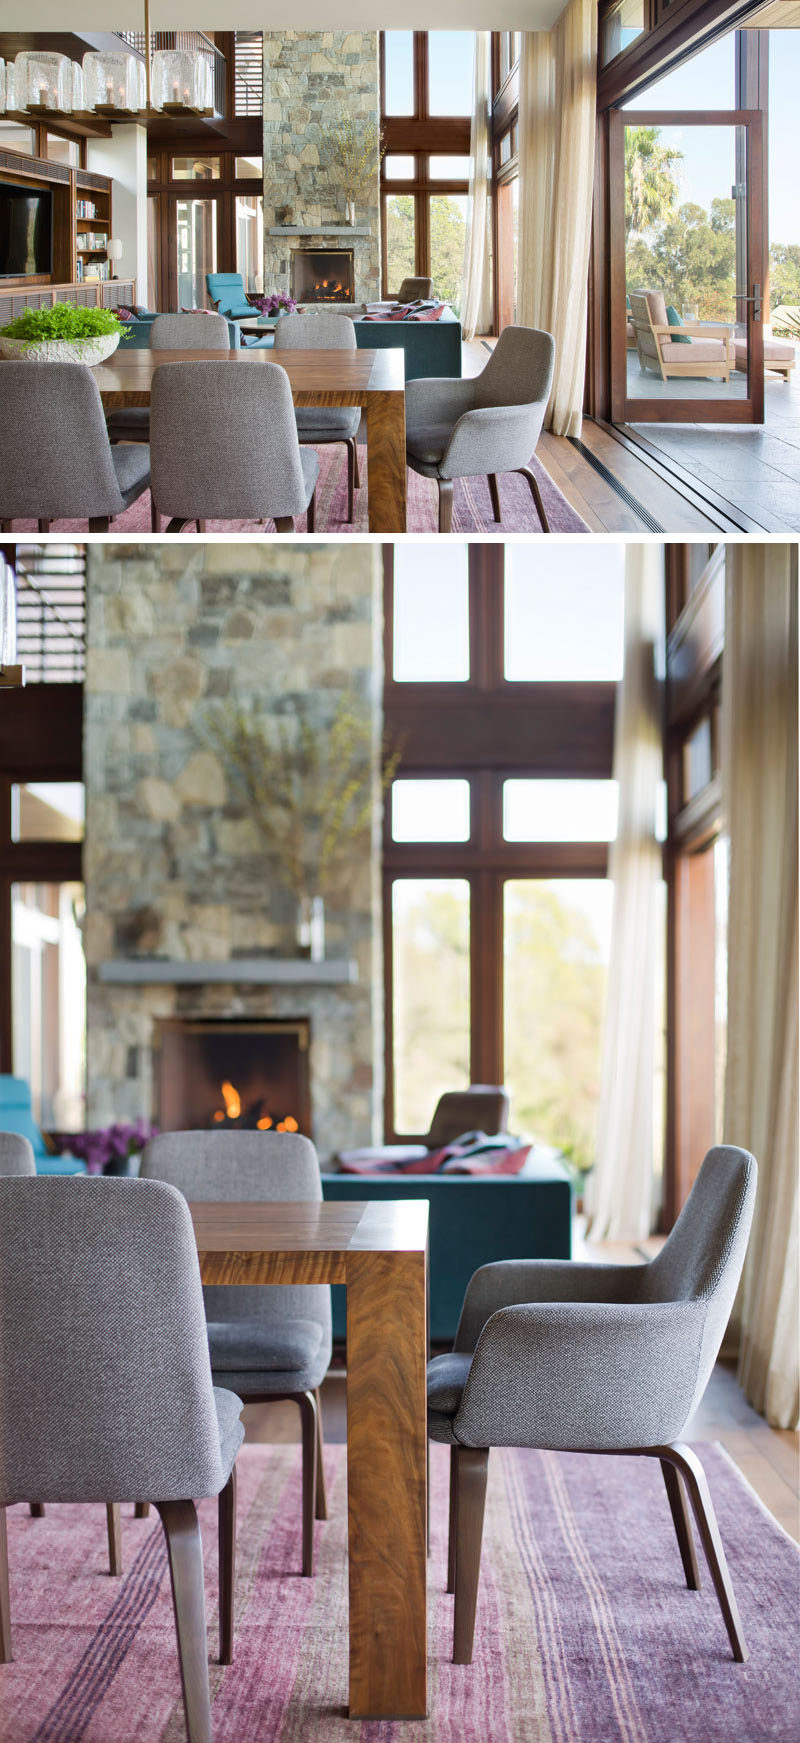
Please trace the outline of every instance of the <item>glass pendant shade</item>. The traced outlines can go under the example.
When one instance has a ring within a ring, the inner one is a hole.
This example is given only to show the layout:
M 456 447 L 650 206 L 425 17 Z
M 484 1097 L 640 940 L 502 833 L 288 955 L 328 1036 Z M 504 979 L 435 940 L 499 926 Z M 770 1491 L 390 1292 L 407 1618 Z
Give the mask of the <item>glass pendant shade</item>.
M 14 62 L 7 62 L 5 69 L 5 110 L 9 115 L 17 109 L 16 94 L 16 75 Z
M 72 63 L 66 55 L 42 51 L 20 51 L 15 60 L 15 102 L 18 109 L 46 110 L 56 113 L 70 113 L 72 105 Z
M 213 109 L 213 95 L 211 62 L 205 55 L 187 50 L 159 50 L 153 55 L 152 73 L 153 106 L 160 109 L 177 107 L 202 112 Z
M 83 111 L 85 107 L 83 73 L 81 64 L 77 62 L 72 62 L 72 106 L 73 112 Z
M 88 111 L 99 110 L 103 112 L 115 110 L 125 113 L 137 112 L 145 107 L 146 96 L 144 63 L 126 52 L 113 51 L 106 53 L 88 52 L 83 58 L 84 100 Z
M 6 69 L 4 59 L 0 58 L 0 115 L 6 112 Z

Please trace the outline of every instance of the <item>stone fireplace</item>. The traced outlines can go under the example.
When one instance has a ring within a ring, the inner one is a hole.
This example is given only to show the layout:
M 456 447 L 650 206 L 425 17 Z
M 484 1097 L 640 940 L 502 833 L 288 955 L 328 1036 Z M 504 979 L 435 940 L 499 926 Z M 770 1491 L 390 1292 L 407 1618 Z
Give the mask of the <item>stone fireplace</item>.
M 354 249 L 312 249 L 297 247 L 291 255 L 291 295 L 298 303 L 315 304 L 352 304 L 355 300 Z
M 87 563 L 85 938 L 88 978 L 87 1121 L 91 1126 L 127 1118 L 156 1118 L 164 1127 L 292 1121 L 312 1136 L 323 1159 L 339 1148 L 374 1142 L 381 1134 L 383 1071 L 380 887 L 381 585 L 378 546 L 282 546 L 250 541 L 236 545 L 93 545 Z M 373 725 L 375 800 L 368 850 L 356 852 L 326 896 L 326 957 L 316 964 L 296 952 L 297 905 L 220 760 L 197 735 L 203 706 L 225 698 L 252 703 L 288 724 L 302 716 L 324 733 L 344 692 L 355 693 Z

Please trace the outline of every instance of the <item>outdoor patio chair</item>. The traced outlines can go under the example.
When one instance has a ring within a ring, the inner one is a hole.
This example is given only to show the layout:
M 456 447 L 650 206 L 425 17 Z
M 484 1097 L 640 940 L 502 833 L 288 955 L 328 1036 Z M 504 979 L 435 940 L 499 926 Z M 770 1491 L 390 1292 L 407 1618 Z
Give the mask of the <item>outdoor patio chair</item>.
M 300 445 L 318 446 L 344 442 L 347 454 L 348 496 L 348 523 L 352 524 L 354 517 L 354 491 L 360 484 L 357 440 L 362 411 L 357 407 L 319 406 L 295 408 L 295 416 Z M 296 349 L 356 350 L 355 325 L 350 317 L 330 310 L 321 311 L 282 317 L 276 321 L 274 336 L 274 352 Z
M 703 1395 L 728 1322 L 744 1261 L 755 1200 L 757 1167 L 750 1153 L 728 1145 L 709 1150 L 685 1207 L 658 1256 L 647 1264 L 624 1266 L 540 1260 L 499 1262 L 477 1270 L 468 1286 L 452 1353 L 436 1357 L 428 1365 L 428 1432 L 432 1439 L 451 1446 L 451 1474 L 448 1590 L 455 1592 L 454 1663 L 471 1663 L 489 1450 L 502 1446 L 645 1456 L 660 1460 L 687 1586 L 697 1591 L 700 1581 L 686 1495 L 687 1490 L 735 1659 L 743 1663 L 748 1653 L 704 1472 L 696 1452 L 680 1440 Z
M 212 1385 L 197 1255 L 189 1211 L 179 1192 L 156 1180 L 0 1180 L 0 1346 L 4 1351 L 3 1438 L 0 1459 L 0 1663 L 11 1661 L 12 1648 L 5 1509 L 35 1493 L 49 1502 L 115 1502 L 135 1494 L 158 1508 L 167 1541 L 186 1723 L 190 1743 L 212 1743 L 201 1538 L 195 1503 L 199 1497 L 219 1497 L 221 1663 L 232 1662 L 236 1492 L 234 1463 L 243 1438 L 240 1398 Z
M 432 378 L 411 380 L 406 387 L 407 463 L 414 472 L 436 480 L 439 494 L 439 532 L 450 532 L 452 527 L 454 479 L 484 474 L 488 477 L 495 522 L 501 521 L 498 474 L 517 470 L 529 483 L 543 531 L 550 531 L 538 482 L 529 464 L 539 439 L 552 384 L 555 348 L 551 335 L 534 329 L 510 326 L 504 329 L 482 372 L 474 378 Z
M 669 322 L 664 294 L 659 289 L 630 292 L 631 318 L 635 332 L 637 353 L 642 371 L 657 372 L 664 383 L 671 378 L 697 378 L 720 379 L 727 383 L 734 365 L 733 326 L 718 324 Z
M 193 521 L 202 533 L 207 520 L 274 520 L 277 531 L 294 531 L 294 517 L 307 512 L 307 531 L 314 531 L 314 494 L 319 472 L 317 452 L 299 446 L 290 386 L 286 372 L 274 363 L 233 365 L 206 361 L 169 362 L 154 369 L 151 390 L 151 428 L 153 528 L 159 530 L 159 514 L 171 516 L 166 532 L 175 532 Z
M 150 454 L 147 445 L 110 446 L 99 390 L 91 368 L 79 363 L 6 361 L 2 365 L 3 415 L 0 421 L 0 530 L 8 532 L 14 519 L 36 519 L 40 533 L 49 531 L 51 521 L 62 518 L 88 520 L 89 531 L 107 531 L 111 521 L 146 491 L 150 482 Z

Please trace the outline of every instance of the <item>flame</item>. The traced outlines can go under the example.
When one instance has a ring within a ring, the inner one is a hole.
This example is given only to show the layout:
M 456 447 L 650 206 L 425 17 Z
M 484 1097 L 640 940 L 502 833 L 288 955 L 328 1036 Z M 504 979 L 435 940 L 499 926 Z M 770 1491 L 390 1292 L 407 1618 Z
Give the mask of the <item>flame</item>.
M 286 1116 L 283 1120 L 279 1122 L 276 1128 L 277 1132 L 287 1132 L 291 1133 L 299 1131 L 298 1121 L 291 1116 Z
M 214 1122 L 219 1123 L 223 1121 L 225 1117 L 223 1110 L 217 1109 L 212 1115 Z
M 225 1106 L 225 1113 L 230 1120 L 239 1119 L 241 1112 L 241 1098 L 234 1086 L 228 1081 L 224 1081 L 221 1086 L 221 1092 Z
M 267 1115 L 262 1117 L 256 1122 L 258 1130 L 269 1130 L 273 1125 L 273 1118 Z

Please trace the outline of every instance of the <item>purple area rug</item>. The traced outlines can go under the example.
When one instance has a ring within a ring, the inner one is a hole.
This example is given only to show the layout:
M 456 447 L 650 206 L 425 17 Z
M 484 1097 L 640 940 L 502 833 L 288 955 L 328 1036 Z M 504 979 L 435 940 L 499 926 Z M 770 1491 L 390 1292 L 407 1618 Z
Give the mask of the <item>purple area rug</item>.
M 317 1527 L 317 1570 L 313 1581 L 299 1578 L 300 1464 L 296 1448 L 246 1447 L 240 1455 L 236 1641 L 233 1666 L 217 1666 L 217 1558 L 214 1504 L 202 1506 L 215 1743 L 424 1743 L 699 1743 L 795 1742 L 800 1732 L 798 1693 L 798 1553 L 717 1447 L 701 1447 L 752 1656 L 744 1667 L 733 1662 L 720 1612 L 704 1568 L 701 1593 L 686 1590 L 660 1471 L 656 1462 L 514 1451 L 492 1454 L 474 1660 L 468 1668 L 450 1663 L 453 1600 L 446 1595 L 447 1449 L 432 1448 L 432 1553 L 429 1565 L 430 1718 L 425 1721 L 353 1724 L 343 1717 L 347 1693 L 347 1599 L 345 1545 L 345 1463 L 342 1448 L 327 1449 L 330 1521 Z M 103 1508 L 50 1505 L 41 1521 L 16 1506 L 8 1514 L 14 1662 L 0 1668 L 0 1735 L 5 1743 L 180 1743 L 185 1736 L 163 1535 L 157 1520 L 123 1522 L 124 1578 L 109 1577 Z
M 515 532 L 536 533 L 542 530 L 528 484 L 517 474 L 503 476 L 499 484 L 503 522 L 494 522 L 487 480 L 479 477 L 455 482 L 453 530 L 454 534 Z M 355 497 L 355 518 L 352 526 L 346 521 L 347 507 L 346 457 L 343 446 L 320 448 L 320 475 L 317 491 L 316 533 L 369 533 L 366 446 L 360 446 L 361 486 Z M 407 530 L 412 533 L 435 533 L 438 527 L 438 498 L 435 483 L 408 471 Z M 530 462 L 539 481 L 552 533 L 584 533 L 590 530 L 535 458 Z M 125 534 L 151 532 L 150 496 L 148 492 L 113 522 L 112 531 Z M 273 531 L 272 523 L 210 521 L 209 532 L 256 532 Z M 53 532 L 86 532 L 85 521 L 54 521 Z M 33 521 L 13 522 L 14 533 L 36 531 Z M 305 532 L 305 515 L 297 520 L 296 531 Z

